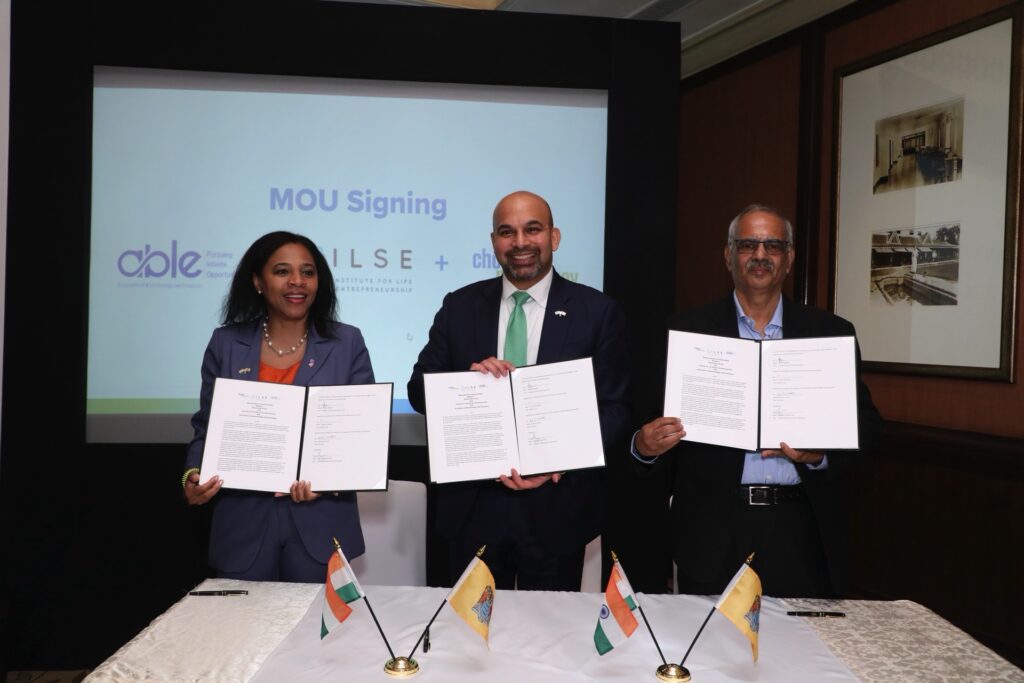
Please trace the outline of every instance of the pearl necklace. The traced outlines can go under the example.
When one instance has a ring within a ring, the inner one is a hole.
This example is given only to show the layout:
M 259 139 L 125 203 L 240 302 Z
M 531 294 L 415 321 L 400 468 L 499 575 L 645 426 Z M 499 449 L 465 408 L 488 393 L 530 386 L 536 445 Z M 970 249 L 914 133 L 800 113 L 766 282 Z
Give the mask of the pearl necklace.
M 263 326 L 263 335 L 268 347 L 280 357 L 286 354 L 290 354 L 296 352 L 306 342 L 308 335 L 308 329 L 303 335 L 297 343 L 287 350 L 275 348 L 269 336 L 268 325 L 268 321 L 264 319 Z

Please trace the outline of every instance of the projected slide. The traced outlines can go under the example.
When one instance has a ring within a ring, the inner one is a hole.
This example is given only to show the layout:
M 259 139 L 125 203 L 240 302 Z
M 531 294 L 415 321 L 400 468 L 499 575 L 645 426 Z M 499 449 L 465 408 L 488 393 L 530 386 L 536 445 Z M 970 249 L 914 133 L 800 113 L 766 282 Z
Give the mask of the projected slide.
M 198 406 L 201 360 L 237 262 L 250 243 L 262 233 L 282 229 L 308 235 L 328 257 L 338 289 L 341 319 L 363 330 L 378 381 L 395 382 L 395 411 L 409 411 L 404 385 L 445 293 L 499 272 L 489 242 L 491 212 L 499 197 L 515 189 L 530 189 L 550 199 L 563 239 L 554 264 L 563 276 L 601 288 L 603 264 L 607 96 L 602 92 L 251 76 L 98 68 L 95 74 L 87 402 L 89 416 L 192 413 Z

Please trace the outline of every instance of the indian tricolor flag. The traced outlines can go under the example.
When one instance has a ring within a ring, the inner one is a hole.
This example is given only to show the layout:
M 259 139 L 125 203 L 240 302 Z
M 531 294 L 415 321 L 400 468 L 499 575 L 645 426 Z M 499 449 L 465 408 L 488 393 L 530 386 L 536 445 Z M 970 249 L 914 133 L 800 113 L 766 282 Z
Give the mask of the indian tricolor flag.
M 594 636 L 594 643 L 599 654 L 603 655 L 626 640 L 636 630 L 638 623 L 633 613 L 639 606 L 619 561 L 615 561 L 611 571 Z
M 336 552 L 331 555 L 328 564 L 320 636 L 322 640 L 332 630 L 348 618 L 352 611 L 348 604 L 362 598 L 364 594 L 339 545 Z

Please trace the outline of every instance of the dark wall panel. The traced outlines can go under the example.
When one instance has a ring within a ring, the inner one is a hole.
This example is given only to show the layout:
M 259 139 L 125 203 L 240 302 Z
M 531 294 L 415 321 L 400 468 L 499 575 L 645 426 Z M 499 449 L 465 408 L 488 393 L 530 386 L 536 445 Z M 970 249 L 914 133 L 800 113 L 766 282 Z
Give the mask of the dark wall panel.
M 732 282 L 722 257 L 729 222 L 743 207 L 754 202 L 772 205 L 795 221 L 798 198 L 797 176 L 800 144 L 801 46 L 795 45 L 702 83 L 684 84 L 680 98 L 679 189 L 676 302 L 681 310 L 711 301 L 731 292 Z M 806 230 L 808 226 L 794 225 L 797 231 Z M 792 294 L 792 277 L 786 289 Z
M 851 496 L 853 536 L 857 550 L 855 572 L 857 588 L 867 598 L 909 599 L 923 604 L 1020 663 L 1024 662 L 1024 632 L 1018 615 L 1024 612 L 1024 554 L 1019 547 L 1017 521 L 1024 518 L 1024 463 L 1021 456 L 1023 443 L 1017 439 L 889 422 L 886 427 L 883 452 L 869 455 Z

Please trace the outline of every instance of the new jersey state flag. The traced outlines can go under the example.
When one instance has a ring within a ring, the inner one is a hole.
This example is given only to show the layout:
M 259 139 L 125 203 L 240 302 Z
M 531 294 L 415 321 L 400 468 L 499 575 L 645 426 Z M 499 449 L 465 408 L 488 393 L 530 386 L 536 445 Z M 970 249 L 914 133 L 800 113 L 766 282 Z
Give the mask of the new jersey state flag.
M 349 604 L 365 596 L 339 545 L 336 552 L 331 555 L 328 564 L 320 636 L 322 640 L 334 628 L 341 624 L 353 612 Z
M 610 574 L 594 635 L 595 647 L 600 655 L 604 655 L 632 635 L 639 624 L 633 612 L 639 607 L 633 591 L 619 562 L 615 560 Z
M 448 603 L 461 618 L 488 643 L 490 623 L 495 593 L 495 581 L 487 565 L 478 557 L 474 557 L 452 589 L 446 599 Z
M 744 563 L 728 585 L 714 607 L 730 620 L 751 642 L 754 662 L 758 660 L 758 644 L 759 618 L 761 605 L 762 587 L 759 577 L 749 564 Z

